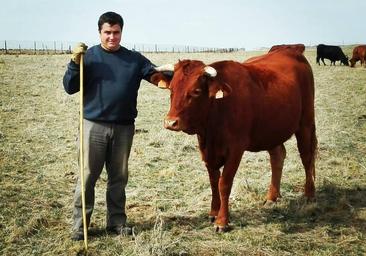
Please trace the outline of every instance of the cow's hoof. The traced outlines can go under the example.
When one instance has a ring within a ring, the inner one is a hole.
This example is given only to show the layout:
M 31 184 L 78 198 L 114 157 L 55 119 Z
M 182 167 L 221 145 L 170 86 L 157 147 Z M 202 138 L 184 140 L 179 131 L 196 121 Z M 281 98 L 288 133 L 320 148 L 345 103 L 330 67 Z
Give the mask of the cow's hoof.
M 214 228 L 215 226 L 215 231 L 218 233 L 224 233 L 230 231 L 231 229 L 229 225 L 221 226 L 215 225 Z
M 211 223 L 215 223 L 214 222 L 216 218 L 216 216 L 209 216 L 209 220 Z
M 308 204 L 315 203 L 316 203 L 316 198 L 314 197 L 308 197 L 306 201 Z
M 273 207 L 276 203 L 276 201 L 270 200 L 266 200 L 263 205 L 264 207 L 269 208 Z

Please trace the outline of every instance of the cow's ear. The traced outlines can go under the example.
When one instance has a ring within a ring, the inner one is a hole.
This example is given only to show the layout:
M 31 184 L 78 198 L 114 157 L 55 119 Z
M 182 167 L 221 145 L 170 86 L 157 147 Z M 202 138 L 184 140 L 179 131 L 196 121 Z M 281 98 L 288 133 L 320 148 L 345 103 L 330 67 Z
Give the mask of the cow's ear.
M 220 99 L 227 96 L 231 94 L 232 90 L 231 86 L 226 83 L 222 81 L 218 81 L 217 79 L 212 79 L 208 84 L 209 93 L 209 97 L 213 97 L 216 99 Z
M 156 85 L 160 88 L 164 89 L 168 89 L 173 76 L 173 73 L 167 73 L 170 71 L 165 71 L 163 72 L 157 72 L 153 74 L 150 78 L 150 82 Z
M 219 80 L 217 76 L 217 70 L 214 68 L 210 66 L 205 66 L 204 69 L 204 77 L 208 78 L 208 83 L 209 97 L 213 97 L 216 99 L 220 99 L 227 96 L 231 93 L 232 89 L 231 88 L 228 84 L 224 82 Z

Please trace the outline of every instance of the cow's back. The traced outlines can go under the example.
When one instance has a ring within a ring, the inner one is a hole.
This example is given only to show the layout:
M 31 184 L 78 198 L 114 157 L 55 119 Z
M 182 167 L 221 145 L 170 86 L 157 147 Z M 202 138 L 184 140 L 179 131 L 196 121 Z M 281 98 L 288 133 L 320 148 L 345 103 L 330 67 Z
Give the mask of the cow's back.
M 302 54 L 305 50 L 305 45 L 303 44 L 284 44 L 280 45 L 274 45 L 270 48 L 269 52 L 271 52 L 279 50 L 291 50 L 296 51 Z
M 236 110 L 237 116 L 239 111 L 241 111 L 243 126 L 250 139 L 249 147 L 248 151 L 255 151 L 266 150 L 282 143 L 288 139 L 295 133 L 303 119 L 314 119 L 314 84 L 312 71 L 310 66 L 305 57 L 297 51 L 275 51 L 256 58 L 242 64 L 244 77 L 243 82 L 234 88 L 232 104 L 236 106 L 242 106 L 242 110 Z

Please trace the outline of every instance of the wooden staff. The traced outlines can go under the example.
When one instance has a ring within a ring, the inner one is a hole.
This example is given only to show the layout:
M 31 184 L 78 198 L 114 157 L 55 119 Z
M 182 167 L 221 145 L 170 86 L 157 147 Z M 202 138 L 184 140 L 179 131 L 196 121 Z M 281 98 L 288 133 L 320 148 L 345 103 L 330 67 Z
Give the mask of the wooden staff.
M 84 141 L 83 136 L 84 132 L 83 121 L 84 117 L 83 106 L 83 96 L 84 92 L 83 79 L 84 67 L 83 69 L 84 64 L 83 55 L 85 54 L 81 54 L 80 59 L 80 111 L 79 109 L 80 117 L 80 136 L 79 134 L 80 140 L 79 153 L 80 165 L 79 163 L 80 169 L 80 175 L 82 203 L 82 208 L 83 228 L 84 240 L 85 252 L 87 253 L 88 248 L 87 231 L 86 209 L 85 196 L 85 191 L 84 170 Z

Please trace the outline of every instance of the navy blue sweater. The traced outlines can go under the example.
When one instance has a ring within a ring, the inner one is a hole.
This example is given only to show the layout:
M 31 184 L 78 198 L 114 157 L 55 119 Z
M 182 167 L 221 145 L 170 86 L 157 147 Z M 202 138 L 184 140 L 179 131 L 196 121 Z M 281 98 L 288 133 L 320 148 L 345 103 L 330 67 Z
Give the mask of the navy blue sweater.
M 100 45 L 96 45 L 87 50 L 84 57 L 84 118 L 93 121 L 100 121 L 121 124 L 133 124 L 137 114 L 136 106 L 137 102 L 138 90 L 142 79 L 149 81 L 150 76 L 154 73 L 154 66 L 149 60 L 139 53 L 122 47 L 116 52 L 109 52 L 103 49 Z M 78 65 L 71 61 L 68 65 L 63 80 L 64 89 L 69 94 L 77 93 L 80 89 L 80 74 Z

